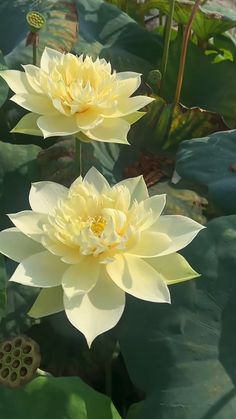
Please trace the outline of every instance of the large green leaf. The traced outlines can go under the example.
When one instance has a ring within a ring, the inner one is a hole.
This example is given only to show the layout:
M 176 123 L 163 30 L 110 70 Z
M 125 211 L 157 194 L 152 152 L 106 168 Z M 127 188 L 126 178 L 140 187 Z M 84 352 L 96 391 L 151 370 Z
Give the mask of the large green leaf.
M 119 70 L 133 70 L 145 73 L 154 68 L 158 58 L 160 58 L 162 49 L 160 36 L 151 34 L 145 29 L 140 26 L 127 15 L 117 8 L 101 0 L 85 0 L 67 1 L 61 0 L 57 2 L 50 1 L 53 7 L 48 8 L 48 2 L 46 2 L 45 13 L 42 6 L 39 11 L 44 13 L 47 19 L 47 23 L 44 29 L 40 30 L 40 37 L 39 54 L 45 45 L 59 49 L 70 50 L 73 46 L 73 52 L 79 54 L 84 53 L 89 54 L 95 57 L 99 55 L 111 61 L 114 67 Z M 21 35 L 19 38 L 19 33 L 13 30 L 10 44 L 5 34 L 1 39 L 0 44 L 4 51 L 8 51 L 6 58 L 8 66 L 12 68 L 18 67 L 22 64 L 29 63 L 32 59 L 32 52 L 30 47 L 25 47 L 25 38 L 28 30 L 24 14 L 19 10 L 19 6 L 14 8 L 7 0 L 3 0 L 0 9 L 2 8 L 4 13 L 4 25 L 13 23 L 14 15 L 16 19 L 15 24 L 21 27 Z M 79 18 L 79 32 L 75 46 L 76 12 L 75 6 L 77 6 L 77 11 Z
M 221 7 L 211 6 L 206 5 L 204 6 L 200 6 L 198 11 L 194 19 L 192 28 L 194 32 L 200 40 L 207 40 L 211 37 L 226 31 L 232 28 L 236 27 L 236 12 L 232 10 Z M 174 15 L 174 20 L 179 24 L 185 25 L 188 22 L 194 3 L 193 1 L 186 1 L 176 0 L 175 4 Z M 167 15 L 169 11 L 170 6 L 170 2 L 167 0 L 147 0 L 141 8 L 146 12 L 151 9 L 157 8 L 163 13 Z
M 156 100 L 151 104 L 147 113 L 135 126 L 133 130 L 133 137 L 148 138 L 148 144 L 146 141 L 146 148 L 154 152 L 160 149 L 175 149 L 179 143 L 185 140 L 210 134 L 214 132 L 227 129 L 225 124 L 220 115 L 196 107 L 188 108 L 180 104 L 165 103 L 165 100 L 160 97 L 156 97 Z
M 8 96 L 9 89 L 7 84 L 1 77 L 0 82 L 0 107 L 3 105 L 6 100 Z M 3 56 L 1 50 L 0 53 L 0 70 L 4 70 L 8 68 L 7 67 Z
M 172 305 L 163 305 L 144 302 L 133 298 L 129 298 L 123 318 L 120 323 L 120 340 L 121 350 L 124 356 L 128 370 L 136 386 L 145 391 L 147 397 L 140 415 L 139 419 L 234 419 L 236 414 L 236 393 L 234 385 L 236 379 L 234 362 L 236 345 L 235 330 L 235 324 L 236 312 L 235 308 L 236 288 L 235 278 L 236 260 L 236 215 L 219 218 L 208 223 L 207 228 L 199 233 L 197 237 L 183 252 L 185 257 L 196 270 L 201 273 L 203 277 L 170 288 L 172 299 Z
M 12 225 L 6 214 L 23 210 L 29 207 L 28 199 L 31 182 L 35 181 L 39 179 L 39 173 L 36 158 L 41 148 L 33 145 L 17 145 L 5 143 L 0 141 L 0 230 Z M 7 297 L 7 302 L 6 315 L 2 320 L 0 326 L 0 338 L 7 337 L 13 334 L 23 332 L 32 322 L 25 316 L 30 307 L 37 291 L 38 290 L 13 284 L 8 288 Z M 9 260 L 6 264 L 8 278 L 16 267 L 15 263 Z M 0 281 L 0 294 L 2 291 L 2 275 Z
M 46 23 L 39 33 L 39 37 L 38 56 L 41 56 L 42 52 L 46 46 L 62 51 L 70 51 L 76 41 L 77 35 L 78 19 L 76 6 L 74 0 L 60 0 L 56 2 L 51 0 L 42 2 L 41 6 L 39 9 L 46 19 Z M 12 39 L 13 47 L 9 50 L 6 45 L 9 41 L 3 37 L 0 44 L 2 43 L 4 49 L 9 51 L 8 55 L 5 57 L 9 68 L 19 67 L 23 64 L 27 64 L 32 62 L 32 47 L 28 46 L 26 48 L 26 37 L 29 31 L 29 28 L 26 19 L 26 14 L 30 7 L 32 2 L 28 1 L 23 14 L 22 12 L 20 3 L 13 8 L 12 3 L 2 0 L 0 8 L 6 9 L 4 15 L 5 24 L 15 17 L 15 25 L 22 27 L 21 34 L 19 38 L 19 32 L 15 33 L 15 30 L 13 30 L 12 38 L 14 33 L 14 39 Z M 9 29 L 5 29 L 5 33 L 8 33 Z
M 6 214 L 19 211 L 28 207 L 28 195 L 31 182 L 32 182 L 38 179 L 38 168 L 36 158 L 40 150 L 40 147 L 33 145 L 18 145 L 6 143 L 0 141 L 0 230 L 10 223 L 7 220 Z
M 4 258 L 0 253 L 0 320 L 1 322 L 1 318 L 4 317 L 4 316 L 6 312 L 6 271 Z
M 0 413 L 2 418 L 13 419 L 54 419 L 121 419 L 117 411 L 109 398 L 97 392 L 84 383 L 78 377 L 62 378 L 38 377 L 28 384 L 22 389 L 17 389 L 13 391 L 1 388 L 0 393 Z
M 215 63 L 214 60 L 218 53 L 218 51 L 210 55 L 204 55 L 203 51 L 191 42 L 190 43 L 188 49 L 183 86 L 180 100 L 182 104 L 188 107 L 197 106 L 204 109 L 221 114 L 227 121 L 231 121 L 232 127 L 236 125 L 236 63 L 228 60 Z M 178 36 L 171 46 L 166 80 L 163 92 L 163 96 L 170 104 L 173 100 L 176 86 L 182 37 Z
M 126 14 L 117 8 L 101 0 L 77 0 L 78 11 L 80 18 L 80 31 L 77 44 L 74 49 L 76 53 L 88 53 L 94 56 L 99 55 L 112 62 L 115 69 L 120 70 L 130 70 L 139 71 L 146 74 L 150 70 L 155 67 L 155 64 L 161 56 L 162 49 L 160 36 L 151 34 L 145 29 L 140 26 Z
M 236 130 L 226 132 L 216 133 L 204 138 L 198 138 L 185 142 L 181 145 L 177 155 L 177 161 L 176 168 L 179 175 L 185 180 L 193 182 L 198 185 L 207 188 L 209 200 L 219 209 L 227 214 L 236 213 Z

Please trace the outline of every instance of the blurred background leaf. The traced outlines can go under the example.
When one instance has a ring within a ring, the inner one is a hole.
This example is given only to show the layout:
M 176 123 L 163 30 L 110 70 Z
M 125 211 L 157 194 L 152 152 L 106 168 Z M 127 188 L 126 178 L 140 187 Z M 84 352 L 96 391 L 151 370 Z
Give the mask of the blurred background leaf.
M 216 133 L 204 138 L 195 138 L 189 141 L 182 143 L 177 154 L 176 170 L 183 180 L 191 182 L 200 187 L 204 187 L 209 201 L 219 210 L 224 214 L 232 214 L 236 212 L 236 130 L 231 131 Z
M 117 411 L 109 398 L 95 391 L 76 377 L 62 378 L 42 377 L 38 377 L 28 384 L 22 389 L 20 388 L 13 391 L 6 389 L 1 389 L 0 396 L 0 412 L 1 416 L 10 419 L 24 419 L 28 418 L 43 419 L 50 419 L 54 418 L 61 419 L 116 419 L 121 419 Z

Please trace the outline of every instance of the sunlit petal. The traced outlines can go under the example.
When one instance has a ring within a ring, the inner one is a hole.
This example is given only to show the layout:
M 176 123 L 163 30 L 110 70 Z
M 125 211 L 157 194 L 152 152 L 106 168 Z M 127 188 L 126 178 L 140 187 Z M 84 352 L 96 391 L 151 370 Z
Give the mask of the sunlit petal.
M 131 255 L 124 255 L 122 256 L 117 256 L 114 261 L 106 265 L 107 271 L 109 275 L 116 285 L 126 292 L 138 298 L 149 301 L 163 303 L 170 303 L 170 296 L 168 288 L 164 281 L 163 276 L 143 260 Z
M 70 299 L 65 296 L 64 298 L 64 302 L 66 314 L 71 323 L 84 334 L 88 344 L 90 347 L 95 337 L 115 326 L 118 322 L 123 312 L 125 304 L 125 293 L 110 280 L 105 273 L 103 273 L 94 288 L 87 294 L 76 295 Z
M 25 285 L 36 287 L 46 288 L 53 287 L 60 285 L 62 281 L 62 277 L 66 269 L 68 269 L 68 265 L 67 265 L 60 261 L 60 259 L 47 251 L 45 251 L 32 255 L 21 262 L 9 280 L 15 282 Z
M 57 286 L 55 287 L 42 289 L 39 294 L 33 305 L 28 313 L 28 315 L 34 318 L 39 318 L 53 314 L 57 313 L 64 310 L 63 295 L 63 290 L 61 286 Z

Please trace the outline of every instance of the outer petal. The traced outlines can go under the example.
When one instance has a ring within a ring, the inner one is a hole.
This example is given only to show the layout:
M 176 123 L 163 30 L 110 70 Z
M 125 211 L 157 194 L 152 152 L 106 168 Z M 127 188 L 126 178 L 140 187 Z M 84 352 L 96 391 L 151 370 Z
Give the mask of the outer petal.
M 12 91 L 18 94 L 24 93 L 28 93 L 33 92 L 33 90 L 29 84 L 27 80 L 26 74 L 24 72 L 13 70 L 5 70 L 0 72 L 0 76 L 6 81 Z
M 134 245 L 134 246 L 127 250 L 127 253 L 140 257 L 145 258 L 152 258 L 158 256 L 163 253 L 164 250 L 169 248 L 171 244 L 171 240 L 170 239 L 166 234 L 143 230 L 141 233 L 138 243 Z
M 96 259 L 97 258 L 87 256 L 78 264 L 70 266 L 66 271 L 63 276 L 62 281 L 62 285 L 65 293 L 68 298 L 70 298 L 74 295 L 87 293 L 96 285 L 100 272 L 101 266 Z
M 47 216 L 44 214 L 38 213 L 31 211 L 22 211 L 17 213 L 8 215 L 10 219 L 19 230 L 34 240 L 41 242 L 41 237 L 43 233 L 43 229 L 42 226 L 46 221 L 47 223 Z
M 177 253 L 172 254 L 156 258 L 148 259 L 148 263 L 163 276 L 167 285 L 169 285 L 181 282 L 195 278 L 201 276 L 195 271 L 194 271 L 184 257 Z
M 96 285 L 88 294 L 76 295 L 69 300 L 65 295 L 64 302 L 66 314 L 71 323 L 84 334 L 89 346 L 97 336 L 115 326 L 118 322 L 123 312 L 125 305 L 125 293 L 114 284 L 108 277 L 106 273 L 102 276 L 101 276 Z
M 124 255 L 122 256 L 117 256 L 114 261 L 106 265 L 107 272 L 116 285 L 128 293 L 138 298 L 153 302 L 166 303 L 170 303 L 170 296 L 168 288 L 164 281 L 162 275 L 141 259 L 131 255 Z
M 156 99 L 146 96 L 135 96 L 130 98 L 120 99 L 118 103 L 117 110 L 111 117 L 120 117 L 122 116 L 131 114 L 136 111 L 146 106 L 150 103 Z M 110 115 L 106 116 L 109 117 L 109 116 Z
M 39 118 L 37 122 L 38 126 L 43 133 L 44 138 L 48 138 L 48 137 L 69 135 L 77 133 L 79 129 L 76 123 L 76 120 L 74 116 L 70 117 L 67 117 L 62 115 L 54 116 L 42 116 Z
M 28 313 L 28 315 L 34 318 L 39 318 L 53 314 L 64 310 L 63 297 L 63 290 L 61 286 L 56 286 L 58 287 L 46 288 L 42 289 L 39 294 L 36 300 Z
M 10 279 L 10 281 L 19 283 L 23 285 L 46 288 L 61 285 L 63 275 L 66 269 L 68 269 L 68 265 L 67 265 L 60 261 L 60 259 L 47 251 L 44 251 L 39 253 L 32 255 L 22 261 Z
M 133 72 L 121 72 L 116 74 L 117 79 L 120 80 L 119 85 L 119 94 L 128 97 L 130 96 L 137 90 L 141 83 L 141 74 Z
M 164 233 L 168 235 L 172 242 L 168 248 L 162 252 L 159 256 L 163 256 L 168 254 L 173 253 L 187 246 L 194 238 L 199 232 L 201 230 L 205 227 L 189 218 L 184 216 L 178 215 L 168 215 L 166 216 L 161 216 L 151 227 L 152 231 Z
M 93 129 L 103 121 L 103 118 L 99 116 L 98 115 L 96 112 L 89 110 L 88 111 L 82 112 L 77 113 L 76 118 L 77 125 L 79 130 L 83 129 L 84 130 Z
M 37 136 L 42 136 L 42 132 L 41 131 L 38 127 L 37 125 L 37 121 L 39 117 L 39 115 L 35 113 L 28 113 L 20 119 L 20 120 L 17 124 L 11 131 L 11 133 L 19 133 Z
M 127 139 L 127 135 L 130 128 L 130 124 L 126 121 L 120 118 L 109 118 L 104 120 L 100 125 L 91 130 L 83 131 L 86 136 L 93 140 L 105 142 L 110 142 L 128 144 Z
M 23 65 L 27 79 L 30 85 L 34 91 L 40 94 L 44 93 L 41 87 L 39 82 L 40 74 L 41 69 L 34 65 L 29 64 L 27 65 Z
M 51 212 L 57 205 L 59 200 L 66 198 L 68 195 L 68 189 L 62 185 L 54 182 L 46 181 L 41 182 L 33 183 L 30 191 L 29 198 L 29 202 L 32 209 L 34 211 L 47 214 Z
M 157 220 L 161 214 L 165 206 L 166 202 L 166 195 L 164 194 L 160 195 L 156 195 L 146 199 L 146 200 L 143 201 L 143 207 L 145 211 L 147 211 L 151 210 L 152 212 L 152 214 L 153 222 Z
M 132 112 L 134 113 L 121 117 L 125 120 L 131 125 L 133 124 L 143 117 L 146 113 L 147 112 L 142 112 L 136 111 L 138 112 Z
M 14 102 L 20 106 L 32 112 L 37 113 L 43 115 L 58 115 L 58 111 L 54 108 L 51 100 L 44 95 L 40 95 L 35 93 L 36 94 L 17 94 L 13 96 L 12 96 L 10 100 Z
M 43 246 L 31 239 L 21 232 L 16 228 L 10 228 L 0 232 L 0 252 L 6 256 L 16 261 L 16 262 L 20 262 L 24 259 L 34 254 L 44 250 Z
M 128 188 L 130 193 L 131 198 L 131 202 L 135 200 L 139 202 L 148 198 L 149 198 L 148 190 L 145 182 L 143 176 L 137 176 L 139 177 L 135 177 L 123 180 L 115 185 L 114 188 L 118 186 L 122 185 Z
M 88 182 L 89 183 L 93 184 L 99 193 L 105 188 L 110 188 L 110 186 L 106 179 L 105 178 L 95 167 L 91 167 L 93 168 L 90 168 L 86 175 L 85 174 L 84 180 Z
M 56 60 L 60 60 L 62 58 L 63 54 L 60 52 L 56 50 L 46 47 L 41 57 L 40 66 L 44 71 L 48 73 L 50 70 L 50 63 Z

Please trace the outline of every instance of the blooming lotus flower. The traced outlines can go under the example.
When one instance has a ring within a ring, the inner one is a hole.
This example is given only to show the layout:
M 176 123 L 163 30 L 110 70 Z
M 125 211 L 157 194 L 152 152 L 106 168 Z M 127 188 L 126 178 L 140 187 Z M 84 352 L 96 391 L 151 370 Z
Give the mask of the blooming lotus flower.
M 0 74 L 15 93 L 11 100 L 31 112 L 23 117 L 12 131 L 34 135 L 39 135 L 45 138 L 53 136 L 63 136 L 81 133 L 83 139 L 127 144 L 127 135 L 131 125 L 145 114 L 137 111 L 155 99 L 144 96 L 131 96 L 139 86 L 141 81 L 141 75 L 134 72 L 112 72 L 111 65 L 103 59 L 92 60 L 89 56 L 75 56 L 69 53 L 65 54 L 46 47 L 41 58 L 40 68 L 33 65 L 23 65 L 25 72 L 10 70 L 1 71 Z
M 193 278 L 198 276 L 181 254 L 175 253 L 190 243 L 203 226 L 186 217 L 178 215 L 161 216 L 165 203 L 165 195 L 149 196 L 142 176 L 125 180 L 111 187 L 106 180 L 96 169 L 92 167 L 84 178 L 80 177 L 76 179 L 69 189 L 57 183 L 44 181 L 33 184 L 29 196 L 31 210 L 8 215 L 15 226 L 0 232 L 0 252 L 20 263 L 10 280 L 25 285 L 42 288 L 29 314 L 33 317 L 38 318 L 64 310 L 71 323 L 84 334 L 90 346 L 96 336 L 116 325 L 122 315 L 125 305 L 125 292 L 144 300 L 160 303 L 170 303 L 170 296 L 168 285 Z

